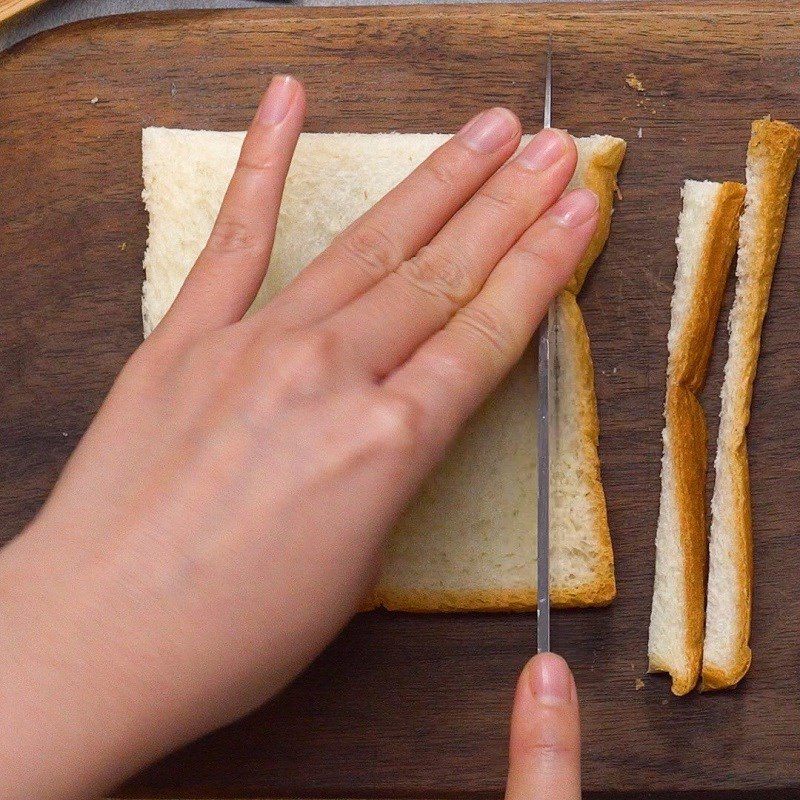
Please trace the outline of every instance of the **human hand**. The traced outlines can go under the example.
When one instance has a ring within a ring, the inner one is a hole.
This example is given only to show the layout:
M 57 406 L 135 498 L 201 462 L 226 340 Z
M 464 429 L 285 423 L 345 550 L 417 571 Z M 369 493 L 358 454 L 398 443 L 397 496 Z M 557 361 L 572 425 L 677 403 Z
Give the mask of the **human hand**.
M 574 679 L 566 662 L 558 655 L 547 653 L 535 656 L 526 666 L 518 681 L 512 714 L 509 753 L 509 770 L 505 800 L 581 800 L 580 757 L 580 727 L 578 702 Z
M 13 748 L 0 741 L 0 793 L 5 797 L 61 797 L 98 792 L 162 754 L 248 711 L 275 693 L 310 662 L 356 611 L 378 569 L 383 538 L 421 481 L 462 425 L 521 355 L 550 300 L 571 276 L 597 224 L 597 197 L 582 189 L 558 200 L 574 170 L 576 154 L 571 138 L 558 130 L 542 132 L 507 166 L 520 140 L 519 120 L 501 108 L 482 113 L 340 237 L 265 308 L 243 319 L 266 272 L 284 181 L 304 115 L 304 89 L 290 78 L 276 79 L 261 103 L 210 240 L 165 319 L 129 360 L 37 518 L 0 556 L 0 631 L 5 637 L 0 659 L 4 682 L 0 713 L 15 736 Z

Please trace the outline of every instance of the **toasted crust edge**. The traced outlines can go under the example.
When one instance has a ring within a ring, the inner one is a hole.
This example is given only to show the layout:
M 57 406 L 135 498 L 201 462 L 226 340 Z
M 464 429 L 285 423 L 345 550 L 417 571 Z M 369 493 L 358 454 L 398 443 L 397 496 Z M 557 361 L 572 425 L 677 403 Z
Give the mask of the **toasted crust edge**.
M 677 495 L 675 499 L 679 523 L 679 537 L 683 556 L 684 592 L 683 648 L 684 664 L 673 664 L 651 657 L 648 672 L 668 672 L 672 679 L 671 693 L 680 696 L 691 691 L 696 684 L 700 671 L 704 622 L 706 549 L 705 499 L 704 490 L 707 461 L 707 433 L 704 413 L 696 396 L 687 388 L 679 384 L 669 384 L 665 404 L 665 415 Z
M 610 233 L 614 194 L 617 188 L 617 175 L 625 155 L 627 145 L 624 140 L 612 137 L 607 148 L 594 154 L 584 173 L 583 186 L 595 192 L 599 198 L 598 219 L 597 227 L 588 247 L 565 291 L 576 295 L 580 292 L 589 271 L 605 246 Z
M 718 452 L 724 447 L 731 455 L 729 465 L 731 478 L 737 489 L 735 496 L 738 507 L 733 517 L 735 529 L 726 532 L 735 542 L 738 584 L 735 588 L 737 610 L 736 648 L 731 662 L 725 666 L 703 658 L 701 691 L 730 688 L 736 685 L 748 671 L 752 660 L 752 652 L 749 646 L 753 584 L 752 530 L 751 501 L 746 432 L 760 347 L 761 330 L 768 303 L 772 279 L 782 241 L 791 187 L 800 153 L 800 130 L 790 124 L 765 118 L 753 121 L 748 149 L 748 162 L 759 160 L 768 172 L 761 188 L 760 214 L 754 225 L 753 234 L 757 242 L 755 263 L 749 266 L 756 277 L 756 286 L 762 290 L 746 300 L 748 304 L 746 321 L 751 327 L 751 335 L 747 340 L 748 357 L 744 372 L 737 381 L 738 407 L 735 411 L 741 423 L 740 430 L 729 442 L 718 441 Z M 715 493 L 720 478 L 717 474 L 715 481 Z
M 385 589 L 365 603 L 361 610 L 372 610 L 377 608 L 414 613 L 509 612 L 526 612 L 535 610 L 537 605 L 536 590 L 531 588 L 504 591 L 476 590 L 463 592 L 456 590 L 401 590 Z M 611 583 L 605 578 L 601 577 L 577 590 L 552 590 L 551 603 L 554 608 L 581 608 L 606 606 L 615 598 L 615 588 L 612 575 Z
M 599 436 L 599 425 L 594 387 L 594 375 L 589 346 L 589 339 L 575 296 L 565 291 L 559 298 L 559 324 L 568 326 L 571 333 L 569 340 L 574 348 L 574 356 L 580 370 L 577 401 L 585 452 L 585 462 L 590 484 L 592 513 L 598 538 L 598 562 L 595 580 L 573 589 L 551 588 L 551 601 L 554 607 L 567 608 L 607 606 L 616 596 L 613 552 L 600 473 L 600 464 L 597 448 Z M 413 612 L 506 611 L 533 611 L 537 604 L 536 590 L 532 587 L 503 591 L 481 590 L 466 591 L 454 590 L 411 590 L 397 589 L 390 586 L 379 586 L 375 591 L 368 607 L 383 607 L 390 610 Z
M 602 607 L 609 604 L 616 595 L 613 553 L 598 453 L 599 427 L 593 365 L 588 334 L 575 297 L 584 283 L 586 275 L 605 245 L 609 235 L 617 173 L 625 156 L 626 144 L 624 140 L 609 137 L 609 146 L 593 155 L 586 167 L 583 184 L 597 193 L 599 198 L 599 219 L 597 229 L 573 277 L 560 296 L 561 306 L 569 296 L 575 309 L 567 316 L 582 369 L 582 384 L 587 412 L 583 417 L 585 438 L 591 445 L 587 452 L 587 464 L 592 474 L 593 504 L 598 537 L 598 572 L 594 580 L 574 589 L 551 588 L 551 604 L 558 608 Z M 379 584 L 363 604 L 362 611 L 378 608 L 415 613 L 487 612 L 530 611 L 537 607 L 536 591 L 533 587 L 507 591 L 475 590 L 400 590 Z
M 684 664 L 672 664 L 649 655 L 649 672 L 668 672 L 672 679 L 671 692 L 679 696 L 689 693 L 696 684 L 700 673 L 704 630 L 706 549 L 705 480 L 707 465 L 707 431 L 704 413 L 698 397 L 705 382 L 712 345 L 725 287 L 738 237 L 739 217 L 745 194 L 745 185 L 726 181 L 720 186 L 704 240 L 700 263 L 689 302 L 690 308 L 684 319 L 674 352 L 669 356 L 664 416 L 677 494 L 675 498 L 680 528 L 678 534 L 684 561 Z
M 595 580 L 578 590 L 552 590 L 553 605 L 560 603 L 558 597 L 563 597 L 565 607 L 572 599 L 576 601 L 581 597 L 591 598 L 591 602 L 583 605 L 604 605 L 610 603 L 616 595 L 613 549 L 608 521 L 605 495 L 602 483 L 599 453 L 599 420 L 594 378 L 594 368 L 587 329 L 575 295 L 566 290 L 558 297 L 559 324 L 564 326 L 572 333 L 568 341 L 573 345 L 573 354 L 579 371 L 576 396 L 572 400 L 580 421 L 579 427 L 582 433 L 585 472 L 591 495 L 591 507 L 594 518 L 593 523 L 597 538 L 598 554 Z
M 733 549 L 736 555 L 738 584 L 735 588 L 738 626 L 735 635 L 735 655 L 727 667 L 704 658 L 701 670 L 701 692 L 735 687 L 748 671 L 752 660 L 752 654 L 749 644 L 751 621 L 751 608 L 753 585 L 752 526 L 750 482 L 746 439 L 745 435 L 733 453 L 729 467 L 734 488 L 733 493 L 735 528 L 727 534 L 737 543 Z
M 676 385 L 684 386 L 695 395 L 699 394 L 704 386 L 716 328 L 726 284 L 738 239 L 740 215 L 746 191 L 744 184 L 727 180 L 721 185 L 703 247 L 702 262 L 692 300 L 692 310 L 685 320 L 683 330 L 668 366 L 668 379 Z

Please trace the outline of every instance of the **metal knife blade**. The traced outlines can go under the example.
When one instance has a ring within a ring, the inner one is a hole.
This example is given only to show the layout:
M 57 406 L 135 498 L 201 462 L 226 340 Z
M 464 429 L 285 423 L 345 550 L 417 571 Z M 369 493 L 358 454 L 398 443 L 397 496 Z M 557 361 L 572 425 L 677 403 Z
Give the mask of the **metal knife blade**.
M 539 328 L 538 355 L 538 368 L 537 470 L 538 476 L 537 515 L 537 652 L 550 652 L 550 608 L 549 585 L 550 580 L 549 557 L 550 525 L 550 439 L 551 427 L 550 420 L 553 409 L 553 390 L 554 378 L 552 365 L 554 350 L 555 324 L 555 304 L 551 302 L 546 316 Z M 548 36 L 545 77 L 543 128 L 551 128 L 552 84 L 552 37 Z

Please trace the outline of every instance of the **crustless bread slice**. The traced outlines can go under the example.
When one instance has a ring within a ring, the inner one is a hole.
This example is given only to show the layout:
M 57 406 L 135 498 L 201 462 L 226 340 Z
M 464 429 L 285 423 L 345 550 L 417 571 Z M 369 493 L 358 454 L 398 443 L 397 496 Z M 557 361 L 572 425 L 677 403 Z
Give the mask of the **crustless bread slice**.
M 674 694 L 682 695 L 693 689 L 699 676 L 702 646 L 706 552 L 705 491 L 707 440 L 705 417 L 697 397 L 703 387 L 724 289 L 737 240 L 739 216 L 745 192 L 743 184 L 687 180 L 682 189 L 683 206 L 678 225 L 678 255 L 668 343 L 667 387 L 664 413 L 662 483 L 656 541 L 656 562 L 648 650 L 650 672 L 670 672 Z
M 508 378 L 468 424 L 445 460 L 427 481 L 389 539 L 383 573 L 368 605 L 413 611 L 520 610 L 535 608 L 536 464 L 535 417 L 536 375 L 532 347 Z M 589 340 L 574 296 L 608 236 L 616 174 L 624 155 L 625 143 L 612 137 L 595 136 L 576 140 L 580 161 L 572 184 L 592 187 L 601 197 L 601 223 L 574 280 L 559 300 L 558 319 L 558 417 L 561 432 L 553 466 L 552 597 L 561 606 L 601 605 L 612 600 L 615 591 L 613 561 L 597 452 L 598 426 Z M 283 286 L 336 236 L 448 138 L 438 134 L 304 134 L 300 139 L 287 182 L 269 272 L 255 305 L 260 305 Z M 150 217 L 150 234 L 144 263 L 143 316 L 146 335 L 164 315 L 207 238 L 237 158 L 244 134 L 184 131 L 150 128 L 143 132 L 144 197 Z
M 800 151 L 800 131 L 792 125 L 767 118 L 753 122 L 747 156 L 745 209 L 741 219 L 738 250 L 736 295 L 729 319 L 729 349 L 721 395 L 720 423 L 715 462 L 715 482 L 711 507 L 712 517 L 709 545 L 709 568 L 705 636 L 703 645 L 702 686 L 703 690 L 724 688 L 736 685 L 746 673 L 752 660 L 749 642 L 753 576 L 751 508 L 746 433 L 760 344 L 761 329 L 767 307 L 773 274 L 782 239 L 790 190 Z

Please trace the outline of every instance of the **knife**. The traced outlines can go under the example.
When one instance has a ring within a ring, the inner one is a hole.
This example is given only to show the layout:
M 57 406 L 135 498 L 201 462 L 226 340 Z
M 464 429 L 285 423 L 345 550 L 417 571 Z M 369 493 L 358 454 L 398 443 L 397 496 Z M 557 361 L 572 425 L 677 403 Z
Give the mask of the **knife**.
M 538 482 L 537 511 L 537 653 L 550 652 L 549 542 L 550 524 L 550 419 L 554 404 L 554 373 L 552 364 L 555 348 L 555 301 L 549 305 L 547 314 L 539 329 L 538 352 L 538 418 L 537 422 L 538 458 L 537 470 Z M 546 62 L 543 128 L 551 128 L 552 82 L 552 36 L 548 36 Z

